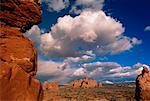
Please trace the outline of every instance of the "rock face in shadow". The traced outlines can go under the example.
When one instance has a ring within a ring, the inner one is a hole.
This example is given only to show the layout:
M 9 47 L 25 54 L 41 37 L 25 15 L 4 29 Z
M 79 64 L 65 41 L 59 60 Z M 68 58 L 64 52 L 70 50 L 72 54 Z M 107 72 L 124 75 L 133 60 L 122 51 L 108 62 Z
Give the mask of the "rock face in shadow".
M 101 87 L 102 85 L 97 83 L 97 81 L 95 80 L 91 80 L 86 77 L 85 79 L 75 80 L 71 83 L 71 87 L 74 88 L 90 88 Z M 99 87 L 99 85 L 100 85 L 100 86 Z
M 32 42 L 28 39 L 22 35 L 22 32 L 28 29 L 33 25 L 39 23 L 41 19 L 41 12 L 40 5 L 37 0 L 1 0 L 0 5 L 1 9 L 0 14 L 0 62 L 0 100 L 3 101 L 35 101 L 42 100 L 43 93 L 41 84 L 37 79 L 36 81 L 35 77 L 37 70 L 37 53 Z
M 58 83 L 55 81 L 51 81 L 49 84 L 46 80 L 43 85 L 43 89 L 45 90 L 49 90 L 58 91 L 59 90 Z
M 150 101 L 150 74 L 147 67 L 143 67 L 142 73 L 137 77 L 136 82 L 136 92 L 135 96 L 137 101 Z
M 0 14 L 0 22 L 1 20 L 0 24 L 4 26 L 8 26 L 18 28 L 22 29 L 20 30 L 22 31 L 26 31 L 26 29 L 30 29 L 34 24 L 38 24 L 41 20 L 41 12 L 40 7 L 39 0 L 1 0 L 0 5 L 1 9 Z

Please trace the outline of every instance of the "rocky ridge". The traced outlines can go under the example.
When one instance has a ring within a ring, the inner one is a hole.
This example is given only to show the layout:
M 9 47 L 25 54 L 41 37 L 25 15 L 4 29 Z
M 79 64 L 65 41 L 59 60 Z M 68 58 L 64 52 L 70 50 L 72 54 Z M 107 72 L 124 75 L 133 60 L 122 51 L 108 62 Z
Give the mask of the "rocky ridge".
M 22 35 L 22 31 L 23 32 L 28 29 L 33 25 L 39 23 L 41 19 L 41 10 L 40 5 L 37 0 L 2 0 L 0 3 L 1 10 L 0 11 L 0 100 L 14 101 L 35 101 L 42 100 L 43 93 L 41 84 L 37 79 L 36 81 L 35 77 L 37 70 L 37 53 L 32 42 L 27 38 Z

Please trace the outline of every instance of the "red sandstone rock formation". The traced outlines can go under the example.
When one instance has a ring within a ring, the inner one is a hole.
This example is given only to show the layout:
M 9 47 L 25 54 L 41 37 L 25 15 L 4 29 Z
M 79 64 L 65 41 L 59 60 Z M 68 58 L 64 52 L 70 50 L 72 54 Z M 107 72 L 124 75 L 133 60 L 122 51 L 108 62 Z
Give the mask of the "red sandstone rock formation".
M 90 80 L 86 77 L 85 79 L 75 80 L 71 83 L 71 86 L 74 88 L 90 88 L 101 87 L 102 85 L 100 87 L 96 80 Z
M 58 83 L 55 81 L 51 81 L 49 84 L 46 80 L 46 82 L 44 82 L 43 87 L 44 90 L 49 90 L 58 91 L 59 90 Z
M 3 101 L 31 101 L 35 101 L 42 100 L 43 93 L 42 92 L 42 87 L 39 81 L 34 78 L 37 71 L 37 54 L 33 44 L 31 41 L 22 35 L 22 32 L 29 28 L 33 25 L 38 23 L 41 19 L 41 11 L 40 6 L 38 2 L 38 0 L 2 0 L 0 3 L 0 9 L 1 7 L 0 16 L 0 100 Z
M 41 20 L 41 15 L 40 4 L 37 2 L 40 0 L 1 0 L 0 5 L 1 9 L 0 14 L 0 18 L 1 22 L 0 23 L 2 26 L 6 26 L 18 28 L 22 30 L 22 31 L 26 31 L 24 30 L 28 29 L 35 24 L 38 24 Z
M 136 95 L 135 93 L 136 99 L 138 101 L 150 101 L 150 74 L 147 67 L 144 66 L 143 69 L 142 73 L 137 77 L 136 82 Z
M 48 88 L 55 91 L 59 90 L 58 83 L 55 81 L 51 81 Z

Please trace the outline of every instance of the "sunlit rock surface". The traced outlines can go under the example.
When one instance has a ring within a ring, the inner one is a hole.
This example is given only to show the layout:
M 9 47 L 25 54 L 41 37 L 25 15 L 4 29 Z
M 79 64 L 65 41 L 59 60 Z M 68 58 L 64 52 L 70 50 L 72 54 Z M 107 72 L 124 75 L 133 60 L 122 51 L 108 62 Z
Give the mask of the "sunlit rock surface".
M 136 80 L 136 94 L 135 92 L 136 100 L 139 101 L 150 101 L 150 74 L 148 68 L 144 66 L 143 69 L 142 73 L 139 75 L 138 76 Z
M 41 10 L 40 5 L 37 0 L 1 0 L 0 5 L 1 9 L 0 14 L 0 62 L 0 100 L 3 101 L 33 101 L 42 100 L 43 93 L 42 91 L 42 87 L 40 82 L 34 78 L 36 74 L 37 70 L 37 53 L 32 42 L 21 34 L 28 29 L 33 25 L 39 23 L 41 19 Z
M 76 80 L 72 81 L 71 86 L 74 88 L 90 88 L 101 87 L 102 85 L 97 83 L 97 81 L 95 80 L 91 80 L 86 77 L 85 79 Z

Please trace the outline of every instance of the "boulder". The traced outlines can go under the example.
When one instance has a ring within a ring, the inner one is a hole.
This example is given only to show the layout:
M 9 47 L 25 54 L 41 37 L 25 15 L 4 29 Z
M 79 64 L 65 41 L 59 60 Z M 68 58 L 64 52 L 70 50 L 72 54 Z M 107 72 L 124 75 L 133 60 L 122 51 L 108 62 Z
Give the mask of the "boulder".
M 2 0 L 0 3 L 1 10 L 0 13 L 0 43 L 0 101 L 35 101 L 42 100 L 43 95 L 41 83 L 37 80 L 36 81 L 35 77 L 37 70 L 37 53 L 32 42 L 27 38 L 22 35 L 22 31 L 23 32 L 28 29 L 33 25 L 39 23 L 41 19 L 41 12 L 40 5 L 37 0 Z
M 136 91 L 135 96 L 137 101 L 150 101 L 150 74 L 148 68 L 145 66 L 143 66 L 143 69 L 141 74 L 139 75 L 138 76 L 136 80 Z

